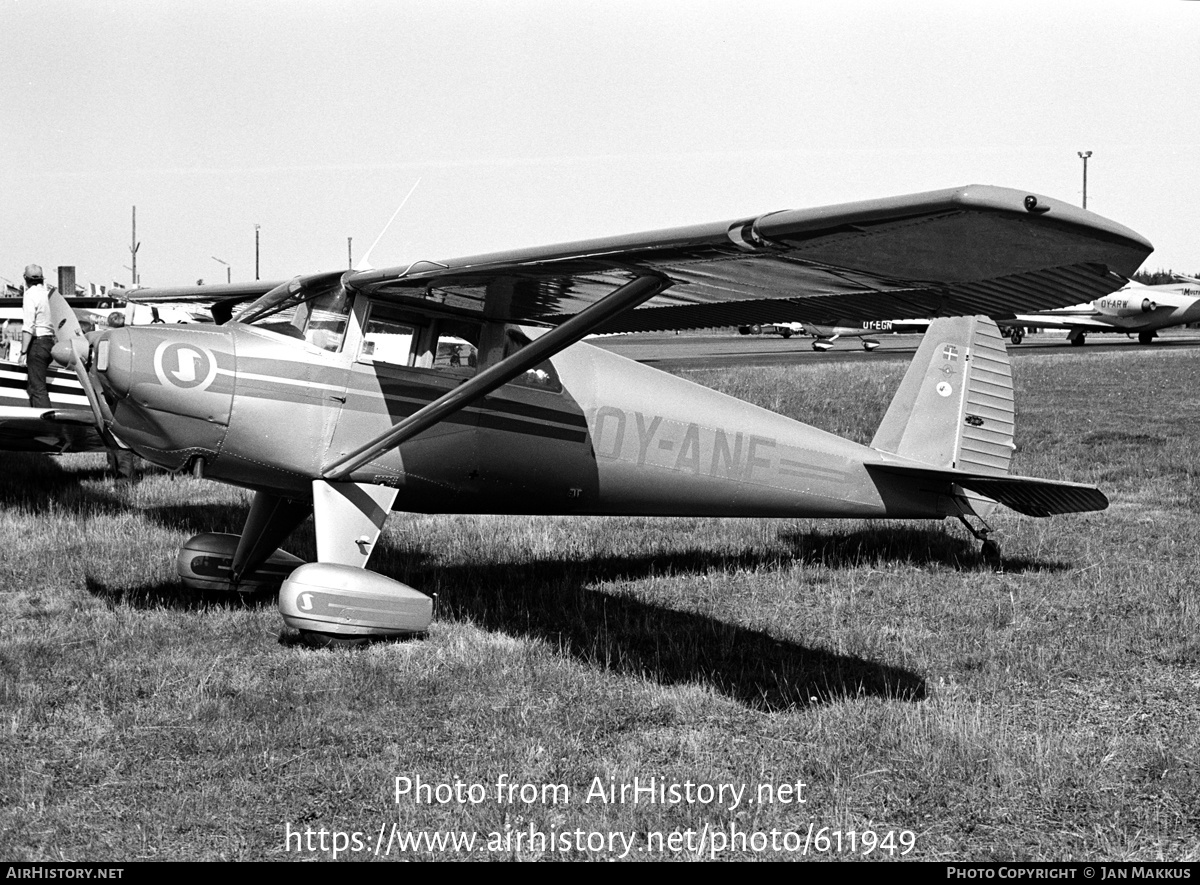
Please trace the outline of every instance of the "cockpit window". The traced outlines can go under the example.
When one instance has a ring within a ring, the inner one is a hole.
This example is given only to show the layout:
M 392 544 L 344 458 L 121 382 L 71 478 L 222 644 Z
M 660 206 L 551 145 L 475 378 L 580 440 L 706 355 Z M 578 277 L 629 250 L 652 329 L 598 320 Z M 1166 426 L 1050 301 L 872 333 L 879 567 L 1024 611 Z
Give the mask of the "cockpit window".
M 451 318 L 437 318 L 385 303 L 376 303 L 371 306 L 357 356 L 362 361 L 458 373 L 464 376 L 472 375 L 478 361 L 479 323 Z
M 434 368 L 474 370 L 477 366 L 480 324 L 473 322 L 443 318 L 436 324 L 436 336 L 432 355 Z
M 258 328 L 300 339 L 324 350 L 334 352 L 340 349 L 347 329 L 351 300 L 341 283 L 341 272 L 305 278 L 296 278 L 264 295 L 234 317 L 235 321 L 252 325 Z
M 562 392 L 562 385 L 557 372 L 550 361 L 545 360 L 508 383 L 551 392 Z M 504 357 L 510 356 L 531 343 L 531 339 L 520 329 L 514 326 L 508 326 L 505 331 Z
M 408 366 L 412 364 L 413 343 L 418 337 L 419 327 L 413 324 L 380 316 L 378 312 L 374 312 L 367 323 L 360 349 L 360 357 L 366 360 L 389 363 L 393 365 Z

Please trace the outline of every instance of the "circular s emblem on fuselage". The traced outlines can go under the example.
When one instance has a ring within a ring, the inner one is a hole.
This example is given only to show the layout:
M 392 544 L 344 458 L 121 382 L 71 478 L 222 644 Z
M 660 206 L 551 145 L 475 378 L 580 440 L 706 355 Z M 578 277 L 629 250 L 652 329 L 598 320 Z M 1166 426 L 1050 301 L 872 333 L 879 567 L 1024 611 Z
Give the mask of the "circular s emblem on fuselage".
M 210 349 L 187 342 L 165 341 L 157 346 L 154 356 L 154 367 L 157 378 L 165 386 L 188 390 L 205 390 L 212 384 L 217 372 L 217 360 Z
M 949 397 L 953 391 L 952 385 L 949 382 L 943 381 L 936 384 L 936 391 L 941 397 Z

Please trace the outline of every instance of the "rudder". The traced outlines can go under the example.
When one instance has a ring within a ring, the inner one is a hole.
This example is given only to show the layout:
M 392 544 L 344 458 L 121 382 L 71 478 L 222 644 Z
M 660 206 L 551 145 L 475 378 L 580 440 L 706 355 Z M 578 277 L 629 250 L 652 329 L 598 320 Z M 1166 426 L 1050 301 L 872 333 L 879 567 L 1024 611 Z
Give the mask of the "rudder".
M 956 469 L 976 474 L 1007 476 L 1013 454 L 1015 413 L 1011 369 L 1004 341 L 995 323 L 984 316 L 935 319 L 930 325 L 913 360 L 872 441 L 870 447 L 935 467 Z

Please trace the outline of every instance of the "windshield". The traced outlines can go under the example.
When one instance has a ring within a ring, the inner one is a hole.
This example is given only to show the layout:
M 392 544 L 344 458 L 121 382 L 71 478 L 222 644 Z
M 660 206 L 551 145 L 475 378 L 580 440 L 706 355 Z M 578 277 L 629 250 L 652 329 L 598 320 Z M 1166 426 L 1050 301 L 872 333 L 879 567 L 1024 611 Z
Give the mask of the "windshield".
M 234 317 L 235 321 L 252 325 L 257 328 L 300 339 L 328 351 L 339 351 L 347 327 L 351 299 L 341 283 L 341 271 L 304 278 L 298 277 L 264 295 Z

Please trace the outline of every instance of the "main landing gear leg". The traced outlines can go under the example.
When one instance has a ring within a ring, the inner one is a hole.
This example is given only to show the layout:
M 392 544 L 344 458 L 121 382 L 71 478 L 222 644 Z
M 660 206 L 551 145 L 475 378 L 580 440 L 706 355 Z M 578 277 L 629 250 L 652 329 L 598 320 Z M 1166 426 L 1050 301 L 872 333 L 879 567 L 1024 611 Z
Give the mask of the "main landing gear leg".
M 297 630 L 308 644 L 329 647 L 354 646 L 385 638 L 425 634 L 432 619 L 432 598 L 393 579 L 364 569 L 398 493 L 397 489 L 380 485 L 316 480 L 312 483 L 318 562 L 300 565 L 284 581 L 279 592 L 279 608 L 285 624 Z
M 978 530 L 972 525 L 965 516 L 960 514 L 958 518 L 973 537 L 982 542 L 981 555 L 990 566 L 998 570 L 1002 567 L 1001 551 L 999 545 L 988 537 L 992 529 L 981 518 L 977 517 L 982 525 Z

